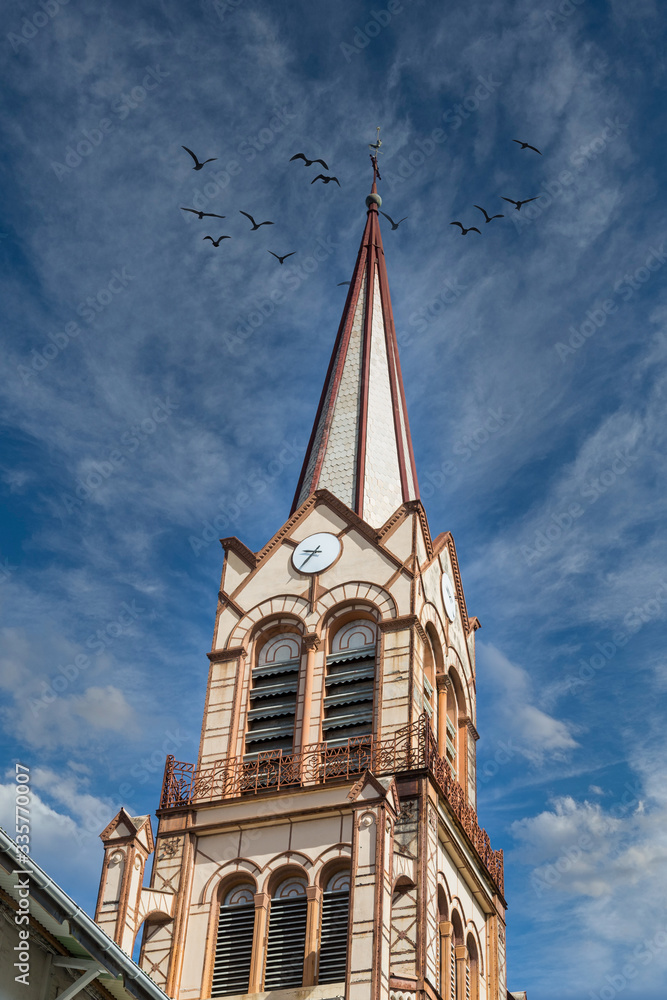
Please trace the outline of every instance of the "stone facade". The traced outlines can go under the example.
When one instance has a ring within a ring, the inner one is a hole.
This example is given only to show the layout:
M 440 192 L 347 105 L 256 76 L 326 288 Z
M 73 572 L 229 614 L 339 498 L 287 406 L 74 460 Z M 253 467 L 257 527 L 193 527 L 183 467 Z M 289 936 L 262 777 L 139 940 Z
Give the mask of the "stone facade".
M 494 852 L 476 816 L 476 708 L 475 631 L 480 622 L 468 616 L 453 539 L 447 532 L 433 539 L 418 495 L 376 207 L 371 198 L 364 236 L 292 515 L 260 552 L 252 552 L 237 538 L 222 539 L 225 556 L 217 608 L 199 753 L 196 765 L 168 759 L 149 890 L 136 875 L 118 874 L 113 864 L 139 871 L 150 848 L 121 816 L 103 835 L 106 853 L 97 916 L 129 951 L 143 920 L 142 966 L 174 1000 L 201 1000 L 214 996 L 270 996 L 284 1000 L 506 1000 L 502 852 Z M 323 533 L 336 555 L 321 565 L 294 562 L 296 547 Z

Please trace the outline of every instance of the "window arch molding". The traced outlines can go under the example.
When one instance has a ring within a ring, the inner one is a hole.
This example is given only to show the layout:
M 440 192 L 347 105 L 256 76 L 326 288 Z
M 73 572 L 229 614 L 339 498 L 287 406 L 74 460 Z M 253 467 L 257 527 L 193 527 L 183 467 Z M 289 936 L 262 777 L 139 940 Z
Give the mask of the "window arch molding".
M 306 866 L 288 862 L 281 862 L 276 867 L 272 867 L 267 873 L 262 890 L 272 898 L 282 883 L 290 879 L 304 879 L 306 888 L 312 884 L 311 877 L 311 873 Z
M 312 630 L 321 632 L 332 616 L 339 612 L 355 608 L 361 611 L 365 610 L 371 613 L 378 622 L 394 619 L 398 614 L 397 607 L 391 595 L 382 588 L 374 584 L 360 582 L 355 584 L 342 584 L 333 588 L 319 600 L 315 606 L 313 618 L 317 615 L 317 621 Z M 360 592 L 359 596 L 351 596 L 350 591 L 355 585 Z
M 347 624 L 357 620 L 368 620 L 374 623 L 376 628 L 382 619 L 377 607 L 370 602 L 344 601 L 327 611 L 319 623 L 321 633 L 325 638 L 327 651 L 331 650 L 331 644 L 336 633 Z
M 214 905 L 220 901 L 220 895 L 225 884 L 234 882 L 251 881 L 255 886 L 255 891 L 259 891 L 259 877 L 262 871 L 252 860 L 244 858 L 236 858 L 222 864 L 209 878 L 203 887 L 197 901 L 201 904 Z
M 314 884 L 324 891 L 332 878 L 337 874 L 351 871 L 351 858 L 349 855 L 339 857 L 325 861 L 314 873 Z
M 214 892 L 213 897 L 214 901 L 219 905 L 223 905 L 227 897 L 233 890 L 244 885 L 252 886 L 253 895 L 258 891 L 257 880 L 251 873 L 244 869 L 226 875 L 220 878 Z
M 482 946 L 482 942 L 480 933 L 474 921 L 473 919 L 467 923 L 465 930 L 466 938 L 466 947 L 468 944 L 468 939 L 472 940 L 477 950 L 477 958 L 480 976 L 484 976 L 484 950 Z
M 424 631 L 428 632 L 430 627 L 431 632 L 437 639 L 439 649 L 442 655 L 442 668 L 436 672 L 440 673 L 446 671 L 445 664 L 445 653 L 448 649 L 445 631 L 444 627 L 437 610 L 431 602 L 424 605 L 421 614 L 421 624 Z
M 471 707 L 474 696 L 471 690 L 471 685 L 475 684 L 468 679 L 464 665 L 458 652 L 453 646 L 444 646 L 446 664 L 445 669 L 446 674 L 454 673 L 457 678 L 459 703 L 464 706 L 465 713 L 472 718 L 472 711 Z
M 442 643 L 441 638 L 433 622 L 430 621 L 426 623 L 424 630 L 430 643 L 434 660 L 434 673 L 436 677 L 445 674 L 445 668 L 444 647 Z
M 264 618 L 253 626 L 248 636 L 250 653 L 256 657 L 264 644 L 272 638 L 283 633 L 293 633 L 303 638 L 306 631 L 305 623 L 297 615 L 287 615 L 278 613 Z
M 289 595 L 283 595 L 261 602 L 245 614 L 234 627 L 226 643 L 223 648 L 247 647 L 259 628 L 263 625 L 281 620 L 296 622 L 302 630 L 306 631 L 310 605 L 306 599 Z

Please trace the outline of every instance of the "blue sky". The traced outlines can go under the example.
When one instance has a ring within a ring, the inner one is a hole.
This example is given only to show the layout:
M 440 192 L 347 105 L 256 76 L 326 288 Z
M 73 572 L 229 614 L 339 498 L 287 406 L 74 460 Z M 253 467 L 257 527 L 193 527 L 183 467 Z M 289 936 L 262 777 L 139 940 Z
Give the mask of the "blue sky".
M 2 11 L 3 81 L 0 248 L 3 309 L 0 482 L 4 514 L 0 539 L 3 771 L 0 816 L 10 830 L 15 759 L 32 767 L 35 858 L 91 913 L 103 854 L 97 835 L 122 803 L 136 814 L 155 810 L 166 753 L 195 760 L 222 555 L 216 538 L 233 533 L 257 550 L 286 520 L 341 311 L 363 226 L 370 177 L 367 145 L 382 124 L 382 208 L 404 224 L 383 234 L 419 476 L 433 535 L 450 529 L 456 539 L 469 610 L 478 617 L 479 814 L 495 845 L 506 850 L 509 985 L 536 998 L 663 997 L 667 964 L 667 742 L 665 736 L 665 420 L 667 341 L 665 169 L 665 15 L 654 0 L 449 3 L 269 4 L 258 0 L 110 3 L 11 1 Z M 324 158 L 342 186 L 309 185 L 312 169 L 288 160 L 297 151 Z M 195 173 L 181 143 L 217 161 Z M 227 217 L 201 222 L 178 209 L 194 205 Z M 276 224 L 252 232 L 240 209 Z M 447 224 L 455 218 L 483 230 L 464 237 Z M 536 197 L 518 213 L 501 199 Z M 267 251 L 298 253 L 281 268 Z M 486 224 L 475 203 L 506 217 Z M 201 238 L 230 234 L 217 250 Z M 543 155 L 519 148 L 514 137 L 535 144 Z

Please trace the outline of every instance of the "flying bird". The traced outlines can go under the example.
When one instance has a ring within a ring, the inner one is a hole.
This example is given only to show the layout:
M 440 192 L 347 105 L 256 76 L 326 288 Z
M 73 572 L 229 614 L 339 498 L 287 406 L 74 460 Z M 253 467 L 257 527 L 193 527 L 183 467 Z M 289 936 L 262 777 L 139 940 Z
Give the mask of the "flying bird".
M 210 240 L 215 248 L 219 247 L 221 241 L 232 237 L 224 235 L 219 237 L 217 241 L 210 236 L 205 236 L 202 240 Z
M 206 217 L 213 217 L 223 219 L 225 218 L 225 216 L 214 214 L 216 213 L 208 213 L 200 211 L 194 209 L 181 207 L 181 210 L 192 213 L 197 215 L 200 220 Z
M 267 251 L 277 259 L 278 259 L 281 266 L 286 258 L 293 255 L 297 252 L 292 252 L 282 256 L 278 255 L 271 251 Z
M 496 218 L 503 218 L 505 215 L 498 214 L 491 216 L 488 215 L 485 209 L 478 205 L 473 206 L 477 208 L 484 213 L 486 224 Z
M 458 221 L 454 221 L 449 224 L 451 225 L 455 225 L 459 226 L 461 230 L 461 233 L 464 237 L 469 231 L 474 231 L 481 235 L 481 233 L 479 229 L 475 227 L 471 227 L 467 229 Z
M 501 196 L 502 199 L 505 200 L 514 205 L 517 211 L 520 211 L 522 205 L 537 199 L 541 196 L 536 196 L 530 199 L 526 199 L 518 201 L 514 201 L 513 199 L 507 198 L 505 196 Z
M 325 169 L 329 169 L 328 165 L 321 159 L 315 159 L 311 160 L 307 159 L 303 153 L 298 153 L 290 158 L 290 162 L 298 159 L 302 159 L 304 161 L 304 165 L 307 167 L 315 163 L 320 163 Z
M 543 154 L 535 147 L 526 142 L 519 140 L 513 139 L 514 142 L 520 145 L 522 149 L 526 149 L 526 148 L 530 149 L 541 155 Z
M 392 231 L 396 230 L 399 226 L 401 222 L 406 220 L 409 217 L 405 217 L 397 222 L 395 222 L 390 216 L 383 212 L 380 213 L 390 222 L 392 227 Z
M 188 152 L 193 159 L 195 163 L 194 170 L 201 170 L 206 163 L 212 162 L 218 158 L 210 158 L 204 161 L 200 162 L 194 152 L 184 146 L 181 147 Z
M 266 221 L 258 224 L 250 214 L 240 210 L 240 214 L 241 214 L 248 218 L 252 223 L 252 227 L 251 231 L 254 231 L 260 228 L 261 226 L 274 223 L 270 221 Z
M 338 283 L 337 287 L 348 285 L 348 286 L 352 283 L 349 281 L 345 281 Z
M 315 183 L 318 179 L 322 180 L 325 185 L 334 180 L 340 188 L 340 184 L 336 176 L 332 176 L 328 177 L 324 175 L 320 174 L 311 181 L 311 184 Z

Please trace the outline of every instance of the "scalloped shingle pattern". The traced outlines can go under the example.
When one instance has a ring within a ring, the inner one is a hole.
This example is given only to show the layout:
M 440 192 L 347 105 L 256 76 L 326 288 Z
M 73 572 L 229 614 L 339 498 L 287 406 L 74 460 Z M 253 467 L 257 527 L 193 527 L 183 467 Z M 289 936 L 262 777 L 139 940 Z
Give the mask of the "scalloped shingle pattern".
M 402 503 L 402 490 L 390 384 L 390 374 L 378 275 L 376 270 L 374 277 L 374 288 L 369 376 L 365 470 L 364 485 L 363 518 L 374 527 L 380 527 Z

